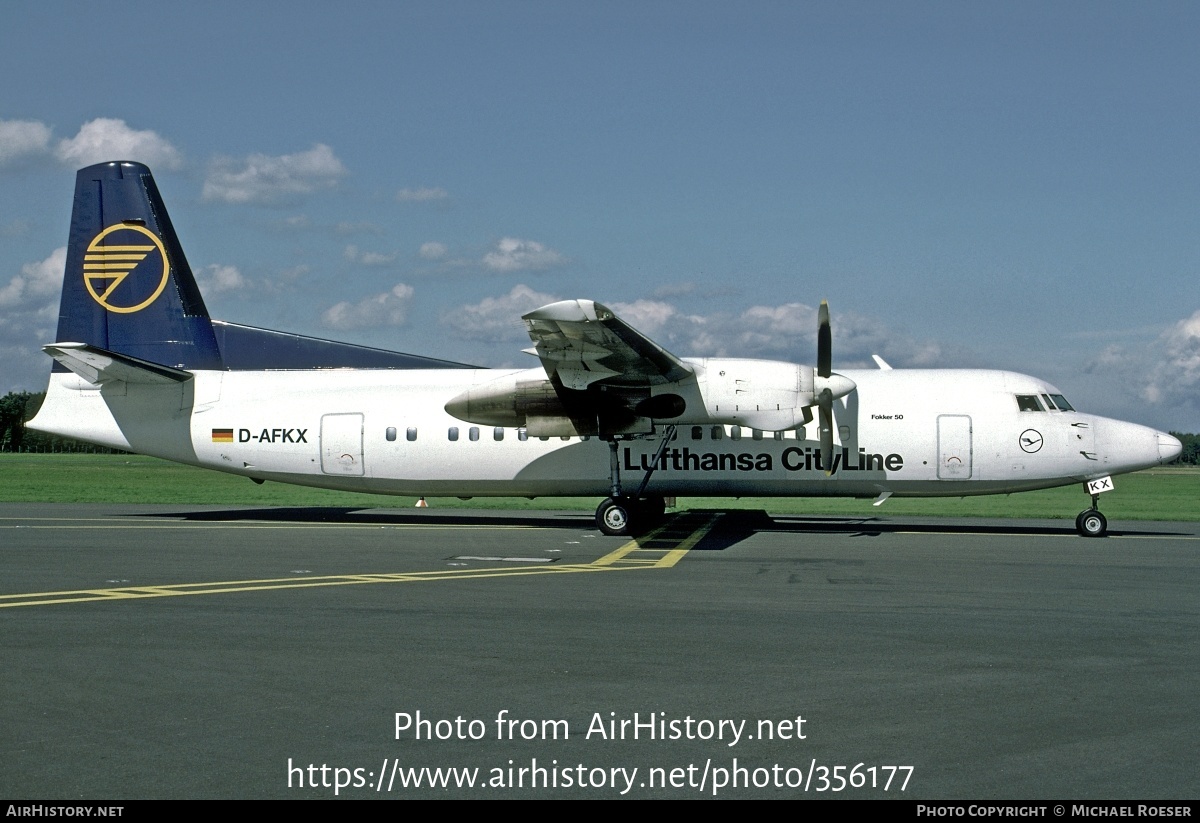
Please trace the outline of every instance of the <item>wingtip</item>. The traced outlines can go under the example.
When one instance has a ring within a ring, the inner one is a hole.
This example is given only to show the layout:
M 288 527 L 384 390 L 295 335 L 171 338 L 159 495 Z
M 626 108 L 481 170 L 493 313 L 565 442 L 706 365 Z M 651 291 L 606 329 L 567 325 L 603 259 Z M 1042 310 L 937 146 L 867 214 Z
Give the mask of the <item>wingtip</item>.
M 523 320 L 536 320 L 570 322 L 593 321 L 597 320 L 597 310 L 601 310 L 607 313 L 607 309 L 593 301 L 580 299 L 560 301 L 543 306 L 522 316 Z

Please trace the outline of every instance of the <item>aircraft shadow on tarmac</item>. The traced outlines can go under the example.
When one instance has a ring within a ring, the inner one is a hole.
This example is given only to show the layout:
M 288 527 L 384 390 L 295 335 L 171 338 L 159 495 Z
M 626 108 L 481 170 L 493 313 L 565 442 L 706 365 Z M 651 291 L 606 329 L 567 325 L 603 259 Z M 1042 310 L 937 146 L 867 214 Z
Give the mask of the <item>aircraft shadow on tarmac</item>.
M 1075 530 L 1069 520 L 1058 524 L 1031 523 L 1025 521 L 974 523 L 959 519 L 930 523 L 863 517 L 778 515 L 773 517 L 764 510 L 693 510 L 684 516 L 691 520 L 716 515 L 720 517 L 692 551 L 723 551 L 760 532 L 785 533 L 801 535 L 848 535 L 852 537 L 876 537 L 891 533 L 914 533 L 1011 536 L 1075 536 Z M 196 522 L 264 522 L 391 526 L 486 527 L 520 527 L 546 529 L 595 530 L 594 520 L 590 515 L 574 512 L 492 513 L 482 510 L 447 512 L 381 510 L 346 507 L 288 507 L 284 508 L 228 509 L 143 514 L 139 516 L 156 519 L 165 518 Z M 1110 536 L 1176 536 L 1186 532 L 1159 530 L 1146 525 L 1134 529 L 1110 530 Z
M 570 529 L 574 530 L 595 528 L 593 516 L 573 512 L 526 514 L 491 514 L 485 511 L 476 510 L 465 513 L 432 513 L 427 510 L 417 512 L 365 509 L 350 507 L 273 507 L 253 509 L 219 509 L 203 511 L 159 512 L 138 515 L 151 519 L 167 518 L 195 522 L 274 522 L 304 524 L 322 524 L 399 526 L 418 525 L 447 527 L 462 526 L 528 527 Z

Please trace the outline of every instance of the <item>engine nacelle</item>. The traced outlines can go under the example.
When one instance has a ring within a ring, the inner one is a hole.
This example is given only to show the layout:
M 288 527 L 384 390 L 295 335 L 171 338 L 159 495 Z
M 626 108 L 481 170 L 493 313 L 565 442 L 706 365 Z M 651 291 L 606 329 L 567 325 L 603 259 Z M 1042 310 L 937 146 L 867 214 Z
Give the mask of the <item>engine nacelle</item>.
M 563 390 L 562 397 L 541 369 L 522 371 L 470 388 L 444 405 L 447 413 L 461 420 L 479 425 L 509 427 L 525 426 L 530 436 L 594 436 L 648 434 L 654 430 L 654 421 L 670 421 L 683 416 L 689 407 L 685 397 L 667 390 L 667 386 L 649 387 L 620 387 L 609 391 Z
M 525 426 L 529 418 L 567 418 L 567 413 L 552 384 L 541 369 L 530 369 L 472 387 L 447 403 L 444 410 L 460 420 L 481 425 L 508 427 Z
M 782 431 L 802 427 L 812 416 L 805 414 L 805 408 L 816 403 L 816 379 L 813 367 L 780 361 L 714 358 L 696 361 L 701 367 L 699 385 L 708 416 L 715 422 L 745 426 L 766 431 Z

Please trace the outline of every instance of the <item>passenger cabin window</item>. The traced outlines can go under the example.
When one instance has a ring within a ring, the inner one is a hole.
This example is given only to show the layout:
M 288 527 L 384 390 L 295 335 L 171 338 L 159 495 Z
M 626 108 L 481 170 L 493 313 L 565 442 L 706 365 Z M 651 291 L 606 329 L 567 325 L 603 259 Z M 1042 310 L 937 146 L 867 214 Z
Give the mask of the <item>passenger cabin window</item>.
M 730 428 L 730 435 L 731 439 L 735 440 L 740 440 L 742 436 L 742 432 L 740 426 L 735 425 Z
M 760 442 L 763 438 L 763 432 L 760 430 L 752 429 L 752 439 Z
M 703 428 L 700 426 L 693 426 L 691 429 L 691 440 L 703 440 Z
M 448 430 L 448 440 L 452 442 L 459 440 L 459 427 L 450 427 Z
M 417 427 L 409 427 L 406 432 L 406 438 L 408 441 L 413 442 L 417 440 Z
M 468 434 L 470 441 L 474 442 L 479 440 L 480 432 L 478 427 L 470 427 Z
M 526 427 L 520 427 L 517 431 L 518 440 L 523 442 L 528 440 L 528 435 Z
M 1016 395 L 1019 410 L 1023 412 L 1038 412 L 1045 411 L 1036 395 Z
M 723 437 L 723 427 L 718 425 L 711 427 L 711 439 L 715 441 L 720 441 Z
M 397 438 L 397 429 L 394 427 L 387 427 L 385 434 L 386 440 L 390 442 L 394 442 Z
M 502 441 L 504 438 L 504 429 L 501 427 L 495 427 L 494 429 L 493 436 L 495 441 Z

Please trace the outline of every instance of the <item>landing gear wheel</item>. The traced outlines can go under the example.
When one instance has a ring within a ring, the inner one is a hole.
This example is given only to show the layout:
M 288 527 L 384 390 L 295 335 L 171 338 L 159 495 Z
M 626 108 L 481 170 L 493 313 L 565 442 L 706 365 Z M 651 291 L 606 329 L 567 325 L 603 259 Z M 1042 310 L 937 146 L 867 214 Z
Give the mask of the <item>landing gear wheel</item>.
M 1107 520 L 1098 510 L 1090 509 L 1080 513 L 1076 520 L 1077 531 L 1082 537 L 1102 537 L 1106 535 L 1107 529 Z
M 615 499 L 610 497 L 605 499 L 597 509 L 595 517 L 597 526 L 605 535 L 614 536 L 624 536 L 630 534 L 635 514 L 634 509 L 628 500 L 623 498 Z

